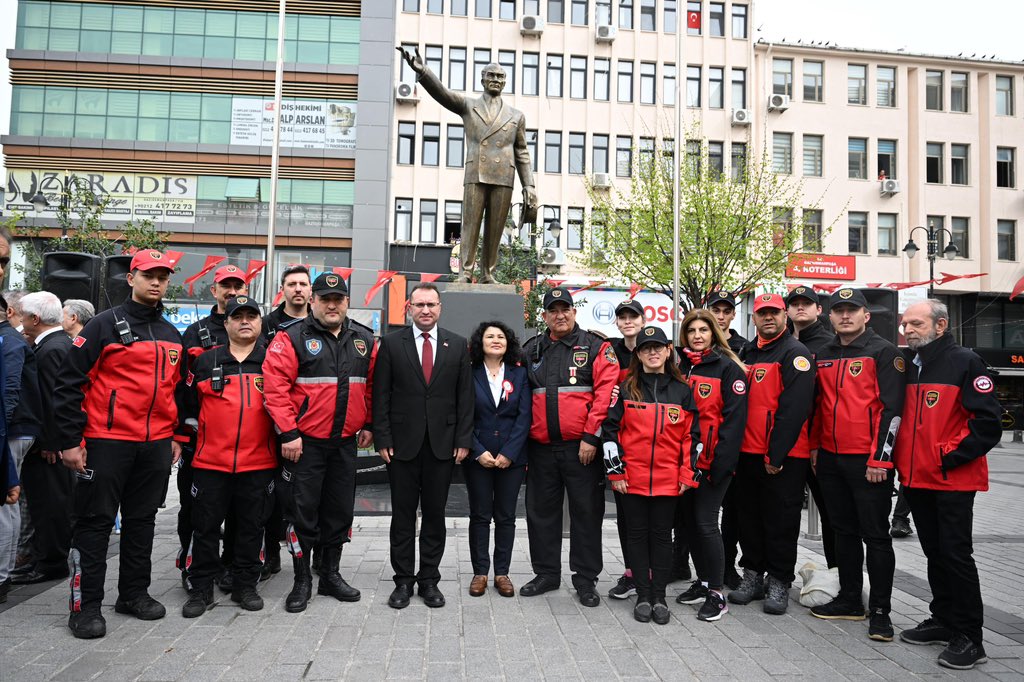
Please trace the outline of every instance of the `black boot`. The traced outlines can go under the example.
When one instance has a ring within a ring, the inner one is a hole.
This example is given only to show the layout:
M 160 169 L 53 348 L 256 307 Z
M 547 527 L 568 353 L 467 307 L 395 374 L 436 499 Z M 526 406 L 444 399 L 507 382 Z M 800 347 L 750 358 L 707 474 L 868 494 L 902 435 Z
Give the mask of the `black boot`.
M 359 601 L 361 596 L 360 591 L 352 587 L 341 577 L 339 570 L 341 547 L 329 548 L 322 545 L 318 552 L 321 559 L 319 574 L 320 578 L 317 593 L 323 595 L 329 595 L 340 601 L 351 602 Z
M 285 608 L 288 613 L 297 613 L 305 610 L 312 593 L 312 576 L 310 568 L 310 559 L 308 548 L 303 547 L 300 556 L 293 556 L 294 580 L 293 587 L 286 599 Z

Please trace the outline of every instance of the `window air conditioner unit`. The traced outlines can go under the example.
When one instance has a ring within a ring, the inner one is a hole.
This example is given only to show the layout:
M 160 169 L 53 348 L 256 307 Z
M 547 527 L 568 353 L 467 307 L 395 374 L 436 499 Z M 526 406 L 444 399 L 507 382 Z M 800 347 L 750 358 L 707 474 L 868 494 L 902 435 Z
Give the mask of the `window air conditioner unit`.
M 733 109 L 732 114 L 731 122 L 733 126 L 751 126 L 751 113 L 749 109 Z
M 597 189 L 605 189 L 611 187 L 611 178 L 609 173 L 595 173 L 594 172 L 592 186 Z
M 601 24 L 596 27 L 595 38 L 597 42 L 613 43 L 617 35 L 617 27 L 609 24 Z
M 542 249 L 540 256 L 541 265 L 554 267 L 561 266 L 566 264 L 566 255 L 562 249 L 553 247 L 546 247 Z
M 787 110 L 790 105 L 790 98 L 788 95 L 778 94 L 774 94 L 769 97 L 768 111 L 777 111 L 781 112 Z
M 527 15 L 520 18 L 520 31 L 522 35 L 541 36 L 544 30 L 545 22 L 541 17 L 533 15 Z
M 882 195 L 888 195 L 890 196 L 900 192 L 900 186 L 898 181 L 894 179 L 885 179 L 880 181 L 880 190 Z
M 398 103 L 409 103 L 416 104 L 420 99 L 416 90 L 416 86 L 414 84 L 403 82 L 399 82 L 395 88 L 395 98 Z

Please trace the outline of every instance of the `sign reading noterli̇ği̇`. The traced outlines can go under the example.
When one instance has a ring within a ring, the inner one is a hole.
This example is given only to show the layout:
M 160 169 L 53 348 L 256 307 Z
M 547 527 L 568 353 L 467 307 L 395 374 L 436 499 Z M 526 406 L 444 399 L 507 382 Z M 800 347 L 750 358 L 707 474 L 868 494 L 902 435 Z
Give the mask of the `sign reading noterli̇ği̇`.
M 811 278 L 841 280 L 854 280 L 856 276 L 856 257 L 819 254 L 791 254 L 789 263 L 786 269 L 786 277 L 795 278 Z

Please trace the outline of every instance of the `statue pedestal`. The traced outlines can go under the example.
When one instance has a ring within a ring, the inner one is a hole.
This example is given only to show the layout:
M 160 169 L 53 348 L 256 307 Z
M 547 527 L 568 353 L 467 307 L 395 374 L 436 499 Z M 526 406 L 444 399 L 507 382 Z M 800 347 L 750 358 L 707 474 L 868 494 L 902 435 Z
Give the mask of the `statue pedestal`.
M 511 328 L 522 344 L 527 338 L 525 325 L 524 300 L 522 296 L 516 293 L 515 286 L 506 284 L 477 284 L 452 282 L 445 285 L 442 294 L 443 311 L 439 324 L 443 327 L 469 338 L 480 322 L 496 320 L 503 322 Z

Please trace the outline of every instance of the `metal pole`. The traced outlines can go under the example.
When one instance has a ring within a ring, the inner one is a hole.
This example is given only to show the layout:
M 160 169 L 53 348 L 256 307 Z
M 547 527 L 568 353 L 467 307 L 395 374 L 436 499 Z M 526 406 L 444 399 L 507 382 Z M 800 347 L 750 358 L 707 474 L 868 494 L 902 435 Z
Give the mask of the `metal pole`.
M 821 540 L 820 518 L 813 495 L 808 495 L 808 504 L 807 509 L 808 513 L 807 528 L 805 538 L 816 541 Z
M 282 103 L 286 16 L 286 0 L 280 0 L 279 7 L 277 57 L 275 79 L 275 96 L 272 157 L 271 166 L 271 186 L 270 190 L 266 256 L 267 264 L 264 276 L 266 305 L 272 306 L 276 292 L 271 289 L 275 278 L 275 236 L 280 147 L 281 109 Z
M 673 167 L 673 238 L 672 243 L 673 265 L 673 299 L 672 316 L 673 344 L 678 343 L 680 332 L 680 229 L 681 191 L 681 180 L 684 145 L 681 137 L 683 133 L 683 117 L 685 73 L 683 46 L 683 38 L 687 21 L 680 22 L 677 9 L 676 44 L 675 131 Z

